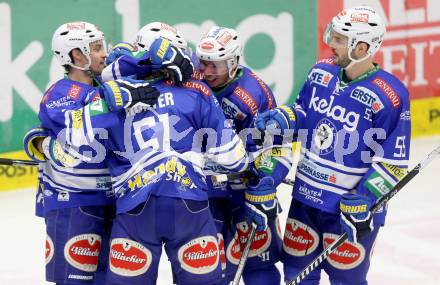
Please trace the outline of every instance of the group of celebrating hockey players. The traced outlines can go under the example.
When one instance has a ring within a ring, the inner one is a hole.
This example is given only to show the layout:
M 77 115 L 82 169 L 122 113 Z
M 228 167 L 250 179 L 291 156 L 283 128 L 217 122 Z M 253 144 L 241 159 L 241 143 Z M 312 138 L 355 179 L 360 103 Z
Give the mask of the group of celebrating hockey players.
M 251 70 L 239 64 L 243 52 L 239 37 L 234 29 L 214 26 L 202 37 L 193 54 L 182 34 L 170 25 L 158 22 L 149 23 L 139 30 L 134 43 L 118 42 L 107 54 L 104 34 L 95 25 L 84 22 L 72 22 L 61 25 L 52 36 L 52 50 L 66 72 L 65 78 L 54 83 L 45 93 L 41 101 L 39 114 L 40 124 L 25 135 L 24 144 L 28 156 L 39 163 L 39 188 L 37 194 L 37 215 L 44 217 L 46 225 L 46 280 L 58 284 L 156 284 L 160 257 L 163 245 L 171 264 L 174 282 L 178 284 L 229 284 L 233 279 L 252 228 L 257 228 L 243 273 L 244 284 L 281 284 L 281 275 L 274 263 L 283 262 L 285 282 L 292 279 L 343 232 L 350 238 L 316 270 L 312 271 L 301 284 L 319 284 L 321 268 L 326 271 L 332 284 L 365 284 L 373 246 L 380 227 L 384 224 L 386 208 L 374 214 L 369 211 L 376 200 L 388 192 L 404 174 L 408 164 L 410 137 L 409 95 L 403 84 L 372 61 L 372 57 L 379 49 L 385 33 L 385 23 L 373 9 L 364 6 L 346 9 L 333 18 L 326 30 L 324 40 L 332 50 L 334 57 L 318 61 L 311 69 L 295 103 L 278 107 L 270 87 Z M 292 141 L 298 141 L 301 149 L 287 223 L 282 237 L 278 216 L 280 209 L 275 192 L 293 165 Z M 218 174 L 229 175 L 227 180 L 218 179 Z

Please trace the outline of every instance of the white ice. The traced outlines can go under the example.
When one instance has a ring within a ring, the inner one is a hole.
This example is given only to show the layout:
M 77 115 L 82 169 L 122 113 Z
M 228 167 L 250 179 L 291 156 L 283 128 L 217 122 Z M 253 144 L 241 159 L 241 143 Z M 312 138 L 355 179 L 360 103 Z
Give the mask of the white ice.
M 438 157 L 390 201 L 387 225 L 380 231 L 376 246 L 368 279 L 370 284 L 392 284 L 407 285 L 420 284 L 429 285 L 440 284 L 440 191 L 440 157 Z M 44 243 L 45 237 L 43 220 L 34 216 L 34 192 L 31 188 L 21 190 L 0 193 L 0 214 L 1 218 L 0 227 L 0 284 L 16 285 L 30 285 L 51 284 L 44 281 Z M 431 150 L 440 145 L 440 137 L 413 140 L 410 167 L 414 166 L 426 156 Z M 170 267 L 164 255 L 160 263 L 158 284 L 171 284 L 171 278 Z M 278 191 L 284 211 L 281 216 L 282 224 L 285 220 L 290 200 L 291 191 L 283 185 Z M 321 284 L 330 284 L 323 273 Z

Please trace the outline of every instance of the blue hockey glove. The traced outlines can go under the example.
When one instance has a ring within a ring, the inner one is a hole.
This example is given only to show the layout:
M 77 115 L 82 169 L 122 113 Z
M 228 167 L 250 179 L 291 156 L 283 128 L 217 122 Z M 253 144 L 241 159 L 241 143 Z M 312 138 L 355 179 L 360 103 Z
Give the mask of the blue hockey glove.
M 348 234 L 348 238 L 350 242 L 357 243 L 359 239 L 373 231 L 374 228 L 373 223 L 372 213 L 370 211 L 372 205 L 372 201 L 367 197 L 356 194 L 347 193 L 342 196 L 340 202 L 340 207 L 341 213 L 340 220 L 343 232 L 345 232 Z
M 120 57 L 124 55 L 131 57 L 133 56 L 133 52 L 137 52 L 137 48 L 130 44 L 131 43 L 123 42 L 119 42 L 112 47 L 107 57 L 106 61 L 106 65 L 109 65 L 115 61 Z
M 44 154 L 42 151 L 41 144 L 39 148 L 38 143 L 42 143 L 43 139 L 51 135 L 49 133 L 47 130 L 40 127 L 33 127 L 35 128 L 30 129 L 25 135 L 23 139 L 24 149 L 28 157 L 33 160 L 40 163 L 41 162 L 45 162 L 46 158 Z
M 286 130 L 291 129 L 295 130 L 296 124 L 296 117 L 294 112 L 291 107 L 283 105 L 273 109 L 267 111 L 258 115 L 255 121 L 255 126 L 258 130 L 262 132 L 266 132 L 273 135 L 281 134 L 282 136 Z
M 260 180 L 258 185 L 248 188 L 245 192 L 245 199 L 246 217 L 248 224 L 255 222 L 258 232 L 266 229 L 268 224 L 268 220 L 272 218 L 276 217 L 278 210 L 278 202 L 276 198 L 276 189 L 274 186 L 274 181 L 272 177 L 265 177 Z
M 183 51 L 178 48 L 173 46 L 167 39 L 161 38 L 157 38 L 152 44 L 149 49 L 150 58 L 153 68 L 165 70 L 169 78 L 174 84 L 179 85 L 183 82 L 191 78 L 194 71 L 194 66 L 189 56 L 184 53 Z
M 148 82 L 126 78 L 124 79 L 120 79 L 113 81 L 113 80 L 105 82 L 100 88 L 100 92 L 104 97 L 108 105 L 110 111 L 118 111 L 124 109 L 129 109 L 136 106 L 136 107 L 143 106 L 150 107 L 157 103 L 160 92 L 154 87 L 150 86 Z

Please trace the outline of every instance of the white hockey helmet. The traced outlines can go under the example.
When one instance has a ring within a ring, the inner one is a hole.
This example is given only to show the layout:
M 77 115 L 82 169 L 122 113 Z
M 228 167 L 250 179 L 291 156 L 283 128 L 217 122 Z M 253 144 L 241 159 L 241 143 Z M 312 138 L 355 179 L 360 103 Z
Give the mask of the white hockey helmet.
M 81 70 L 88 70 L 91 64 L 90 53 L 90 43 L 98 41 L 103 41 L 103 47 L 106 48 L 104 33 L 97 27 L 91 23 L 83 22 L 71 22 L 61 25 L 54 33 L 52 39 L 52 50 L 62 66 L 68 65 Z M 75 66 L 69 54 L 74 48 L 78 48 L 86 57 L 88 61 L 85 67 Z
M 333 31 L 338 33 L 348 38 L 348 57 L 354 62 L 359 62 L 364 60 L 370 56 L 373 56 L 379 49 L 382 43 L 386 30 L 384 21 L 378 13 L 368 6 L 359 6 L 350 8 L 344 10 L 334 17 L 328 25 L 324 35 L 324 42 L 330 45 Z M 352 50 L 356 47 L 359 42 L 366 42 L 369 46 L 367 54 L 364 58 L 355 60 L 351 56 Z
M 152 22 L 142 27 L 138 32 L 136 37 L 135 44 L 142 50 L 146 51 L 157 38 L 161 37 L 166 39 L 170 41 L 172 45 L 183 50 L 183 51 L 187 51 L 188 49 L 187 41 L 186 41 L 181 33 L 174 27 L 165 23 L 161 22 Z
M 234 77 L 238 68 L 239 60 L 242 55 L 242 47 L 237 33 L 234 29 L 222 27 L 214 26 L 202 37 L 196 48 L 196 54 L 199 59 L 207 61 L 226 61 L 228 72 L 230 78 Z

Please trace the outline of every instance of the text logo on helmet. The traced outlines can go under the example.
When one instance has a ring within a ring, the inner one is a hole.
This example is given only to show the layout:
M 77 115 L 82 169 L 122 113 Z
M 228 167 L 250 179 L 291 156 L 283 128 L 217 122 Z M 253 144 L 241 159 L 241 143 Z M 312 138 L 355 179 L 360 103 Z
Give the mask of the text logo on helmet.
M 354 49 L 359 42 L 366 42 L 369 46 L 368 55 L 373 55 L 378 51 L 385 33 L 385 24 L 380 15 L 371 8 L 366 6 L 359 6 L 346 9 L 333 18 L 331 24 L 332 30 L 340 34 L 348 37 L 349 49 Z
M 137 34 L 135 43 L 139 46 L 141 50 L 148 50 L 153 42 L 160 37 L 169 40 L 172 45 L 185 51 L 189 48 L 187 42 L 180 31 L 179 31 L 174 27 L 168 24 L 161 22 L 153 22 L 146 25 L 139 30 Z
M 70 30 L 81 30 L 85 29 L 85 25 L 86 26 L 84 22 L 73 22 L 71 23 L 67 23 L 67 29 Z

